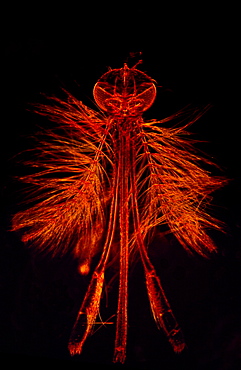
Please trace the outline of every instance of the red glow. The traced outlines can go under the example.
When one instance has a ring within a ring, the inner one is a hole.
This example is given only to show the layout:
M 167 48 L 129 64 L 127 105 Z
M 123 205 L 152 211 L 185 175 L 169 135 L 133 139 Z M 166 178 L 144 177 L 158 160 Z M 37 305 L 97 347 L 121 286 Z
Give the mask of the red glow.
M 13 230 L 24 229 L 23 240 L 32 244 L 41 250 L 50 250 L 54 256 L 72 250 L 79 262 L 79 272 L 84 275 L 89 273 L 92 258 L 101 251 L 101 258 L 95 269 L 89 286 L 75 322 L 69 343 L 70 354 L 79 354 L 96 321 L 99 310 L 107 262 L 114 260 L 116 252 L 112 247 L 118 245 L 120 258 L 119 271 L 119 289 L 114 356 L 113 362 L 124 362 L 126 354 L 128 316 L 127 312 L 128 290 L 128 277 L 130 254 L 137 249 L 141 258 L 145 275 L 147 291 L 153 316 L 159 328 L 163 329 L 175 352 L 183 351 L 185 344 L 181 330 L 175 318 L 154 267 L 148 256 L 147 244 L 154 232 L 158 232 L 158 225 L 166 225 L 187 251 L 195 251 L 204 256 L 217 249 L 205 230 L 209 228 L 221 229 L 220 223 L 206 212 L 206 207 L 211 200 L 210 194 L 226 182 L 222 178 L 211 177 L 209 173 L 200 167 L 199 163 L 211 164 L 208 160 L 200 157 L 193 148 L 191 139 L 187 139 L 186 127 L 196 121 L 204 112 L 193 112 L 189 122 L 181 127 L 163 128 L 163 123 L 177 119 L 184 120 L 187 112 L 181 111 L 161 121 L 154 120 L 145 122 L 141 114 L 152 105 L 156 95 L 155 82 L 148 76 L 134 67 L 129 69 L 126 64 L 122 69 L 110 70 L 101 77 L 94 87 L 94 98 L 100 109 L 99 113 L 85 106 L 68 93 L 66 102 L 54 97 L 48 99 L 53 104 L 36 106 L 36 112 L 47 116 L 58 124 L 58 128 L 38 136 L 37 156 L 25 164 L 38 169 L 34 174 L 20 178 L 25 182 L 32 185 L 34 190 L 30 191 L 29 198 L 36 203 L 13 217 Z

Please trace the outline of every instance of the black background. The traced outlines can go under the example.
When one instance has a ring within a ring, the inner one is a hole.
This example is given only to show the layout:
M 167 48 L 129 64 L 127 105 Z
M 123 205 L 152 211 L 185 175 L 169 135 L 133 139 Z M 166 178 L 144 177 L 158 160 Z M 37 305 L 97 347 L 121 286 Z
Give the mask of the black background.
M 40 93 L 57 94 L 61 86 L 66 87 L 87 105 L 93 108 L 92 89 L 97 79 L 109 68 L 121 68 L 126 60 L 131 66 L 140 58 L 144 60 L 140 68 L 157 81 L 159 87 L 156 102 L 146 114 L 146 118 L 161 118 L 190 103 L 197 105 L 212 104 L 212 109 L 191 128 L 198 138 L 209 141 L 202 146 L 222 168 L 224 176 L 230 178 L 230 183 L 214 195 L 215 212 L 217 216 L 227 224 L 227 235 L 213 234 L 220 252 L 210 260 L 188 256 L 174 241 L 156 240 L 151 247 L 150 252 L 163 283 L 167 295 L 185 334 L 188 347 L 181 355 L 174 355 L 164 335 L 156 329 L 148 304 L 141 267 L 137 264 L 131 277 L 130 290 L 130 312 L 127 360 L 123 368 L 146 369 L 237 369 L 241 356 L 240 305 L 240 266 L 241 262 L 240 239 L 240 218 L 239 83 L 238 25 L 236 15 L 238 11 L 230 5 L 207 6 L 203 3 L 192 5 L 161 4 L 115 3 L 111 4 L 95 4 L 83 5 L 59 4 L 52 8 L 38 4 L 9 8 L 4 11 L 2 39 L 2 96 L 1 151 L 2 170 L 1 193 L 1 319 L 1 347 L 2 359 L 11 363 L 15 360 L 26 366 L 47 365 L 62 365 L 81 369 L 91 365 L 96 368 L 120 367 L 111 363 L 114 337 L 114 325 L 108 324 L 87 340 L 82 356 L 70 358 L 66 349 L 69 334 L 89 279 L 81 277 L 77 274 L 75 261 L 70 258 L 52 261 L 46 258 L 32 257 L 15 234 L 9 232 L 11 216 L 18 208 L 16 190 L 20 187 L 12 180 L 16 170 L 13 156 L 26 147 L 25 136 L 34 133 L 38 124 L 44 122 L 25 110 L 28 102 L 38 102 Z M 116 285 L 108 297 L 109 303 L 103 321 L 114 314 L 116 307 Z M 136 56 L 130 59 L 130 52 Z

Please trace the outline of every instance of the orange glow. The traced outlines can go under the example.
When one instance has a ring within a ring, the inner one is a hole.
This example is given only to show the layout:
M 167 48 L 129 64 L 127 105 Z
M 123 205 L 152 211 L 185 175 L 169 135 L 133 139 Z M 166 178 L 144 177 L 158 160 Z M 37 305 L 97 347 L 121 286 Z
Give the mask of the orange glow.
M 79 272 L 84 275 L 89 274 L 92 258 L 101 253 L 100 259 L 94 270 L 89 287 L 81 306 L 69 342 L 69 350 L 72 355 L 79 354 L 96 321 L 99 310 L 107 264 L 114 263 L 119 255 L 119 289 L 114 352 L 114 362 L 124 362 L 126 355 L 128 316 L 128 277 L 130 257 L 134 252 L 139 252 L 145 274 L 146 286 L 152 313 L 158 327 L 164 331 L 175 352 L 181 352 L 185 346 L 184 337 L 176 320 L 155 269 L 148 256 L 147 245 L 160 225 L 167 225 L 169 229 L 188 252 L 194 251 L 205 257 L 217 249 L 205 230 L 212 228 L 221 229 L 221 224 L 206 212 L 207 207 L 211 200 L 210 194 L 226 183 L 222 177 L 211 177 L 209 172 L 200 166 L 213 164 L 195 151 L 186 128 L 193 123 L 206 111 L 182 110 L 163 120 L 144 121 L 141 114 L 152 105 L 156 95 L 155 81 L 135 67 L 130 68 L 125 64 L 123 68 L 108 71 L 99 79 L 94 88 L 94 98 L 101 111 L 97 112 L 87 107 L 65 91 L 68 98 L 64 101 L 54 97 L 49 98 L 50 105 L 36 105 L 35 111 L 57 123 L 59 126 L 38 134 L 36 147 L 31 160 L 25 161 L 26 165 L 34 167 L 33 173 L 20 179 L 32 186 L 28 190 L 28 202 L 33 202 L 27 209 L 17 213 L 13 219 L 13 230 L 23 229 L 23 241 L 31 243 L 36 249 L 62 255 L 70 250 L 79 261 Z M 187 120 L 185 124 L 164 129 L 162 125 L 170 121 L 181 122 Z
M 85 262 L 79 266 L 79 270 L 80 274 L 85 275 L 87 275 L 89 273 L 90 269 L 89 263 Z

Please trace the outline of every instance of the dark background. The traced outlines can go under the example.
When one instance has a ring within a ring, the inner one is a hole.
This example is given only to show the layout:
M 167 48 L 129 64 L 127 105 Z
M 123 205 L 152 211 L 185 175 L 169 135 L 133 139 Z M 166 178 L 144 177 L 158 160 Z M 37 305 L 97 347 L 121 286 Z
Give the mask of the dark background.
M 207 6 L 202 2 L 177 7 L 175 3 L 165 6 L 161 3 L 153 6 L 149 2 L 144 5 L 134 2 L 128 3 L 114 3 L 110 5 L 102 4 L 79 5 L 59 4 L 52 8 L 38 4 L 9 8 L 4 11 L 2 39 L 2 88 L 1 159 L 2 163 L 1 200 L 1 312 L 0 319 L 1 331 L 0 350 L 2 354 L 2 361 L 7 360 L 9 364 L 15 361 L 26 366 L 47 365 L 61 365 L 81 369 L 91 365 L 96 368 L 120 367 L 111 363 L 114 337 L 114 325 L 109 324 L 101 328 L 87 341 L 82 355 L 72 358 L 68 355 L 67 348 L 68 337 L 89 279 L 81 277 L 77 274 L 75 261 L 68 257 L 52 261 L 47 258 L 33 257 L 20 241 L 18 236 L 9 232 L 11 216 L 18 208 L 17 203 L 19 186 L 12 180 L 16 170 L 13 156 L 26 147 L 25 136 L 34 133 L 38 124 L 44 121 L 26 111 L 27 102 L 39 102 L 40 93 L 58 94 L 61 85 L 66 87 L 87 105 L 93 108 L 92 89 L 97 80 L 109 67 L 120 68 L 126 60 L 132 66 L 139 58 L 144 59 L 140 69 L 156 80 L 159 87 L 156 102 L 146 114 L 146 118 L 162 118 L 190 103 L 201 106 L 212 103 L 212 108 L 201 120 L 191 127 L 197 138 L 209 141 L 201 146 L 222 168 L 222 174 L 230 179 L 230 183 L 214 195 L 215 215 L 227 224 L 227 234 L 213 234 L 220 253 L 210 260 L 188 256 L 174 240 L 155 240 L 150 251 L 170 302 L 185 334 L 188 347 L 181 355 L 174 355 L 164 335 L 156 329 L 147 300 L 141 266 L 137 263 L 132 275 L 130 284 L 129 325 L 127 360 L 123 368 L 144 369 L 236 369 L 240 363 L 241 343 L 240 308 L 240 267 L 241 261 L 240 238 L 240 196 L 239 71 L 238 36 L 240 32 L 236 16 L 238 10 L 229 5 Z M 108 308 L 103 307 L 103 321 L 107 319 L 116 312 L 116 285 L 108 296 Z

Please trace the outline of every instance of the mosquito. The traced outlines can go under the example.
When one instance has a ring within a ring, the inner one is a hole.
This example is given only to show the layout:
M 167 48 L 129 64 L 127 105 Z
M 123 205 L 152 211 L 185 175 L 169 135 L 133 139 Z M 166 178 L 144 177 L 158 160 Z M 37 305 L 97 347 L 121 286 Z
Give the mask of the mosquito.
M 91 333 L 99 311 L 107 266 L 113 261 L 118 262 L 119 287 L 113 362 L 124 363 L 126 356 L 128 317 L 128 273 L 134 257 L 139 256 L 143 266 L 146 287 L 152 313 L 158 328 L 163 330 L 175 352 L 181 352 L 185 347 L 184 336 L 174 315 L 154 266 L 148 255 L 148 247 L 153 237 L 163 226 L 173 233 L 182 246 L 189 252 L 193 251 L 206 257 L 217 248 L 207 233 L 208 229 L 222 229 L 221 223 L 206 211 L 211 201 L 211 193 L 225 184 L 223 177 L 213 176 L 203 167 L 214 164 L 194 148 L 194 142 L 186 128 L 195 122 L 206 112 L 207 108 L 200 110 L 183 109 L 168 117 L 160 120 L 144 120 L 143 113 L 152 106 L 156 96 L 156 82 L 135 66 L 130 69 L 126 63 L 122 68 L 110 70 L 103 74 L 94 86 L 93 93 L 98 110 L 90 109 L 65 90 L 65 100 L 53 96 L 48 98 L 48 104 L 36 104 L 33 110 L 58 124 L 45 132 L 37 135 L 36 149 L 30 159 L 24 161 L 36 171 L 19 179 L 28 184 L 28 206 L 13 217 L 12 230 L 22 230 L 22 240 L 42 251 L 50 251 L 53 256 L 71 251 L 79 262 L 79 272 L 84 275 L 90 273 L 93 257 L 100 256 L 93 273 L 70 337 L 68 346 L 71 355 L 80 354 L 87 338 Z M 173 121 L 180 122 L 169 129 L 162 126 Z

